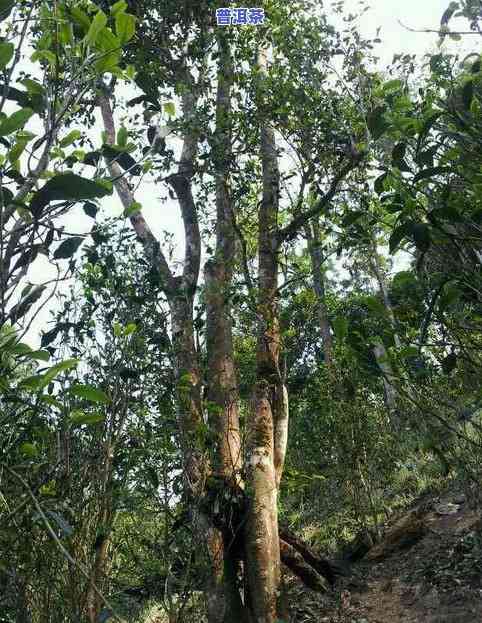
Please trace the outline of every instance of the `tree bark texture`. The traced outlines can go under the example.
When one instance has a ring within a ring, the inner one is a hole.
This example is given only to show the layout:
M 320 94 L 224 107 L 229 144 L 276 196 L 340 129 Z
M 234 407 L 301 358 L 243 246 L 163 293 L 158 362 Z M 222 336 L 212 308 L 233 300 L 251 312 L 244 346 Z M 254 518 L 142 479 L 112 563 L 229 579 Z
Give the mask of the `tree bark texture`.
M 235 487 L 241 485 L 242 460 L 239 421 L 239 407 L 238 386 L 233 349 L 232 323 L 230 315 L 230 299 L 236 248 L 232 203 L 229 191 L 229 174 L 231 154 L 231 93 L 233 70 L 229 44 L 221 32 L 218 36 L 219 59 L 216 116 L 216 131 L 212 142 L 215 170 L 216 206 L 216 249 L 214 257 L 206 263 L 204 272 L 205 284 L 208 402 L 207 407 L 208 421 L 216 435 L 216 443 L 212 466 L 215 476 Z M 221 595 L 216 606 L 219 613 L 224 608 L 224 621 L 244 621 L 244 608 L 237 583 L 239 560 L 232 547 L 228 533 L 224 533 L 218 544 L 219 553 L 218 560 L 221 567 Z
M 286 394 L 279 368 L 280 332 L 278 313 L 278 243 L 279 172 L 274 131 L 260 112 L 261 140 L 261 153 L 263 176 L 262 200 L 259 208 L 258 235 L 258 328 L 256 362 L 256 379 L 251 409 L 249 413 L 247 439 L 248 503 L 246 533 L 247 572 L 253 616 L 256 623 L 274 623 L 277 617 L 280 580 L 280 554 L 278 530 L 277 503 L 278 486 L 283 468 L 287 435 L 285 431 L 288 421 Z M 260 88 L 262 93 L 267 69 L 267 54 L 262 50 L 259 56 Z
M 314 290 L 317 298 L 317 313 L 323 346 L 324 358 L 325 363 L 330 368 L 333 364 L 333 341 L 331 333 L 326 304 L 325 287 L 325 283 L 323 269 L 323 258 L 318 221 L 318 217 L 316 217 L 311 225 L 309 222 L 305 227 L 311 263 Z
M 140 211 L 129 217 L 135 231 L 153 268 L 159 271 L 162 281 L 162 288 L 169 304 L 171 315 L 172 340 L 176 381 L 177 413 L 184 464 L 185 488 L 187 496 L 192 502 L 194 524 L 201 527 L 200 544 L 206 548 L 214 576 L 209 581 L 207 588 L 209 623 L 221 623 L 219 617 L 221 592 L 219 588 L 221 573 L 218 562 L 220 536 L 212 526 L 209 517 L 201 517 L 196 521 L 197 499 L 201 496 L 209 468 L 205 455 L 199 446 L 198 435 L 199 428 L 204 424 L 201 391 L 201 375 L 194 331 L 193 308 L 200 268 L 201 242 L 197 211 L 192 192 L 192 179 L 198 139 L 195 132 L 187 132 L 184 140 L 180 161 L 176 172 L 167 179 L 174 191 L 180 206 L 185 231 L 185 256 L 182 276 L 173 274 L 158 242 Z M 123 207 L 127 210 L 135 201 L 134 195 L 118 164 L 110 159 L 107 164 Z M 106 94 L 99 94 L 99 103 L 109 144 L 115 144 L 116 136 L 114 121 L 109 99 Z M 195 114 L 196 97 L 189 91 L 183 97 L 183 112 L 188 124 Z

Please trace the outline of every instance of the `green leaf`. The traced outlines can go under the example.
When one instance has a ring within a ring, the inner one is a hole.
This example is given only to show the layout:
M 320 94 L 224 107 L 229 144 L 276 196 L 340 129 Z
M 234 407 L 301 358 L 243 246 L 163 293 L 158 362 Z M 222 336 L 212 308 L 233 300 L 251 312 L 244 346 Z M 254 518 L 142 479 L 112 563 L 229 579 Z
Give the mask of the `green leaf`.
M 29 94 L 33 95 L 37 95 L 44 96 L 45 94 L 45 89 L 41 84 L 36 81 L 29 78 L 22 79 L 20 83 L 25 86 Z
M 175 105 L 173 102 L 169 102 L 163 105 L 163 107 L 165 112 L 170 116 L 175 116 Z
M 111 14 L 115 17 L 118 13 L 125 12 L 128 7 L 126 0 L 118 0 L 116 3 L 111 6 L 110 10 Z
M 108 160 L 114 161 L 120 165 L 124 170 L 128 170 L 131 175 L 140 175 L 142 170 L 141 166 L 137 164 L 135 159 L 131 155 L 125 151 L 117 149 L 109 145 L 104 145 L 102 148 L 102 153 L 106 156 Z M 124 147 L 126 148 L 130 145 L 128 144 Z
M 132 81 L 135 78 L 136 74 L 136 70 L 134 66 L 129 64 L 126 68 L 125 71 L 125 75 L 128 79 Z
M 92 181 L 69 172 L 60 174 L 55 177 L 50 179 L 33 197 L 29 208 L 34 215 L 39 216 L 43 208 L 52 201 L 60 200 L 77 201 L 103 197 L 112 193 L 112 188 L 104 185 L 99 181 Z
M 141 204 L 137 202 L 133 202 L 126 210 L 125 208 L 123 215 L 126 217 L 130 217 L 138 213 L 142 209 L 142 205 Z
M 393 166 L 397 167 L 401 171 L 410 172 L 411 170 L 407 163 L 405 159 L 407 144 L 404 140 L 395 145 L 392 151 L 392 162 Z
M 59 246 L 54 253 L 54 259 L 67 259 L 73 256 L 78 249 L 84 241 L 84 237 L 70 237 L 62 242 Z
M 374 183 L 374 188 L 375 192 L 379 195 L 383 193 L 385 189 L 384 186 L 384 182 L 387 178 L 389 172 L 385 172 L 377 178 L 376 179 Z
M 121 44 L 122 45 L 126 43 L 131 40 L 135 33 L 135 28 L 136 18 L 132 15 L 122 12 L 117 12 L 115 19 L 115 24 L 116 34 Z
M 0 22 L 8 18 L 15 4 L 15 0 L 0 0 Z
M 112 32 L 109 28 L 104 28 L 100 34 L 97 43 L 97 47 L 103 52 L 99 58 L 94 64 L 96 69 L 100 73 L 102 73 L 111 71 L 117 67 L 121 56 L 120 41 Z
M 439 119 L 443 112 L 439 111 L 433 114 L 432 114 L 426 119 L 418 137 L 417 141 L 416 154 L 416 159 L 418 159 L 420 150 L 424 141 L 434 124 Z
M 5 42 L 0 44 L 0 69 L 6 68 L 6 66 L 14 56 L 15 49 L 12 43 Z
M 418 356 L 418 348 L 413 346 L 407 346 L 400 349 L 399 353 L 398 353 L 401 358 L 406 359 L 407 359 Z
M 48 351 L 42 350 L 35 350 L 37 351 L 33 351 L 29 354 L 29 358 L 30 358 L 41 361 L 48 362 L 50 359 L 50 354 Z
M 91 202 L 86 202 L 83 206 L 83 207 L 85 214 L 91 218 L 95 219 L 97 214 L 99 210 L 98 206 Z
M 83 412 L 78 411 L 74 411 L 71 415 L 70 419 L 71 423 L 75 426 L 86 425 L 92 425 L 103 422 L 105 419 L 105 415 L 97 413 L 91 414 L 87 414 Z
M 470 70 L 472 74 L 475 74 L 480 72 L 481 66 L 481 58 L 479 57 L 472 65 Z
M 384 94 L 390 94 L 399 91 L 403 86 L 403 84 L 401 80 L 397 79 L 393 79 L 388 81 L 382 85 L 382 90 Z
M 41 347 L 43 347 L 47 346 L 53 342 L 56 338 L 61 329 L 61 326 L 57 326 L 55 327 L 49 331 L 43 334 L 41 338 Z
M 428 179 L 433 177 L 447 173 L 451 173 L 452 169 L 448 167 L 442 167 L 434 167 L 423 170 L 416 174 L 413 179 L 414 183 L 424 179 Z
M 99 10 L 95 15 L 90 26 L 88 31 L 85 37 L 85 42 L 91 46 L 95 44 L 100 33 L 106 27 L 107 23 L 107 17 L 103 11 Z
M 389 125 L 385 119 L 384 114 L 386 111 L 386 106 L 379 106 L 369 113 L 367 120 L 367 126 L 373 139 L 376 140 L 381 137 L 384 132 L 388 129 Z
M 48 405 L 56 408 L 60 410 L 64 407 L 63 406 L 61 402 L 51 396 L 47 395 L 41 395 L 40 400 L 44 403 Z
M 59 363 L 53 366 L 43 375 L 33 375 L 22 380 L 19 384 L 19 389 L 23 389 L 33 391 L 40 391 L 48 385 L 62 372 L 67 371 L 77 366 L 78 360 L 71 359 Z
M 121 126 L 117 134 L 117 145 L 120 147 L 124 147 L 127 145 L 128 137 L 128 132 L 125 126 Z
M 33 353 L 32 348 L 28 345 L 24 343 L 21 342 L 17 344 L 12 348 L 11 348 L 10 352 L 17 355 L 29 355 L 32 351 Z
M 363 211 L 351 211 L 345 216 L 342 222 L 342 226 L 345 228 L 348 228 L 365 214 Z
M 8 153 L 8 158 L 9 162 L 14 163 L 19 159 L 26 147 L 27 143 L 26 141 L 17 141 Z
M 78 130 L 73 130 L 68 134 L 61 140 L 59 144 L 61 148 L 62 148 L 66 147 L 70 145 L 81 137 L 81 132 Z
M 86 34 L 89 30 L 91 25 L 91 21 L 88 15 L 82 10 L 75 6 L 70 11 L 71 15 L 74 20 L 82 29 Z
M 3 120 L 0 124 L 0 136 L 4 136 L 8 135 L 17 130 L 23 128 L 23 127 L 33 114 L 35 112 L 30 108 L 24 108 L 19 110 L 14 113 L 9 117 Z
M 474 91 L 474 85 L 473 80 L 469 80 L 464 86 L 462 90 L 462 102 L 466 111 L 470 110 L 471 104 L 473 99 Z
M 126 336 L 126 337 L 132 334 L 137 331 L 137 325 L 134 323 L 128 323 L 124 330 L 124 336 Z
M 41 384 L 41 388 L 45 387 L 56 378 L 59 374 L 63 372 L 68 371 L 74 368 L 78 365 L 78 359 L 70 359 L 59 363 L 55 365 L 46 372 L 43 376 Z
M 53 68 L 55 68 L 57 62 L 57 58 L 55 54 L 50 50 L 37 50 L 32 54 L 31 59 L 32 62 L 41 61 L 45 61 Z
M 33 458 L 37 457 L 39 453 L 37 447 L 32 443 L 26 442 L 21 444 L 20 448 L 19 448 L 21 453 L 25 456 L 29 458 Z
M 340 340 L 344 339 L 348 333 L 348 319 L 340 316 L 335 318 L 333 322 L 333 328 L 337 339 Z
M 416 247 L 422 252 L 426 252 L 430 246 L 431 242 L 431 238 L 430 229 L 428 225 L 424 223 L 414 223 L 411 227 L 411 235 L 413 236 Z
M 100 403 L 104 403 L 106 404 L 110 402 L 110 398 L 101 390 L 89 385 L 82 385 L 78 384 L 73 386 L 70 390 L 71 394 L 79 398 L 82 398 L 91 402 Z
M 402 240 L 410 233 L 411 227 L 411 222 L 407 222 L 402 224 L 395 228 L 390 237 L 389 242 L 389 247 L 390 255 L 394 253 Z

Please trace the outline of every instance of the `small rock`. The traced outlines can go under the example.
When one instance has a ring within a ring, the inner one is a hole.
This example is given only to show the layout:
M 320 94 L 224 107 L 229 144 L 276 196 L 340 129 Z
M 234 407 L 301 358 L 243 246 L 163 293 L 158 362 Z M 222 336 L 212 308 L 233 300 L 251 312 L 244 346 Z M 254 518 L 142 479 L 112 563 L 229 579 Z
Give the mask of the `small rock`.
M 460 510 L 460 506 L 458 504 L 446 503 L 444 504 L 439 504 L 435 506 L 435 512 L 439 515 L 450 515 L 455 514 Z
M 455 504 L 461 505 L 465 504 L 466 500 L 466 496 L 464 494 L 460 494 L 456 496 L 455 496 L 453 501 L 454 501 Z

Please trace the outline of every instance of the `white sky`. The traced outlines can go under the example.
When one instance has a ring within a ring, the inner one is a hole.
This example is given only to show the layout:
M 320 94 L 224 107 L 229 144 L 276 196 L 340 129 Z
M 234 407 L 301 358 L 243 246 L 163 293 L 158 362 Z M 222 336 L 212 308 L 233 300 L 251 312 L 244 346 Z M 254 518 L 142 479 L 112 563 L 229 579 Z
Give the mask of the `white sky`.
M 450 0 L 377 0 L 371 0 L 371 9 L 360 19 L 359 28 L 362 36 L 375 39 L 377 28 L 381 28 L 379 36 L 382 41 L 373 52 L 379 57 L 382 68 L 391 62 L 393 55 L 398 53 L 423 55 L 435 51 L 438 38 L 435 34 L 409 32 L 399 22 L 416 29 L 436 29 L 441 17 Z M 182 229 L 177 205 L 173 202 L 161 205 L 157 202 L 158 191 L 154 183 L 150 182 L 143 185 L 137 197 L 143 206 L 143 212 L 154 232 L 159 233 L 163 230 L 173 231 L 178 241 L 179 257 L 182 257 Z M 85 232 L 91 227 L 92 221 L 85 217 L 80 206 L 70 214 L 65 223 L 67 231 Z M 38 345 L 40 330 L 45 329 L 50 316 L 48 306 L 39 313 L 27 337 L 27 341 L 33 346 Z M 41 257 L 29 276 L 29 280 L 35 283 L 44 282 L 49 266 Z M 104 200 L 102 206 L 106 214 L 119 214 L 123 211 L 115 195 Z M 345 0 L 346 10 L 357 12 L 360 6 L 359 0 Z M 470 37 L 469 45 L 476 37 Z M 329 2 L 325 2 L 325 7 L 329 7 Z

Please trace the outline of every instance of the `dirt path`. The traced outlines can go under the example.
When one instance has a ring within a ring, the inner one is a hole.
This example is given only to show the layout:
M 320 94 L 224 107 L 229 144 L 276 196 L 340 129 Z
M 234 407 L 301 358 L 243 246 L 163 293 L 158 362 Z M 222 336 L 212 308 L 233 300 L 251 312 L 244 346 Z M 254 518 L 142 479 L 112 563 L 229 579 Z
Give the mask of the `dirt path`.
M 364 561 L 352 567 L 353 576 L 345 581 L 333 595 L 325 596 L 298 594 L 298 601 L 293 613 L 291 623 L 482 623 L 482 525 L 480 512 L 469 508 L 461 496 L 447 496 L 441 499 L 433 499 L 423 519 L 425 528 L 424 537 L 409 548 L 395 552 L 378 562 Z

